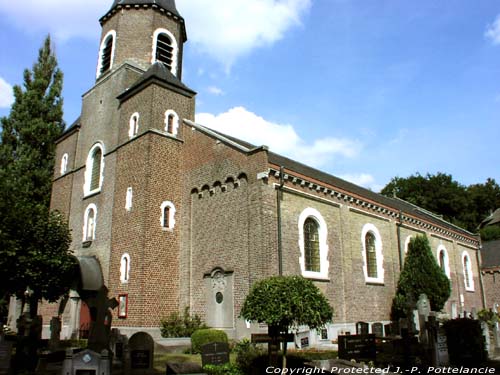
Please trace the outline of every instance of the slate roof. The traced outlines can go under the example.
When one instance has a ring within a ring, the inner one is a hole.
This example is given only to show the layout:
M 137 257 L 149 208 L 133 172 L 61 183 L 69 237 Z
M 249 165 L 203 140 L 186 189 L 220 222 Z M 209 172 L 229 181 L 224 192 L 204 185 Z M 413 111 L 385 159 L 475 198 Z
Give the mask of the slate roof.
M 147 85 L 149 81 L 156 80 L 156 82 L 166 84 L 175 87 L 180 90 L 187 94 L 192 96 L 197 93 L 191 89 L 183 83 L 170 71 L 166 65 L 160 62 L 156 62 L 150 66 L 148 70 L 129 88 L 117 97 L 119 100 L 123 100 L 130 96 L 139 91 Z
M 268 162 L 277 166 L 282 166 L 286 169 L 336 187 L 350 193 L 402 212 L 409 215 L 412 215 L 422 220 L 427 221 L 469 237 L 474 235 L 466 230 L 448 222 L 437 215 L 420 207 L 398 198 L 393 198 L 385 196 L 349 182 L 296 161 L 270 151 L 268 151 Z M 216 131 L 211 131 L 244 147 L 249 150 L 257 148 L 250 143 Z
M 484 220 L 483 220 L 479 226 L 479 228 L 481 228 L 492 225 L 499 225 L 500 223 L 500 208 L 496 210 L 489 216 Z
M 108 13 L 116 7 L 120 5 L 122 6 L 131 5 L 155 5 L 168 11 L 180 17 L 181 17 L 179 13 L 176 8 L 175 0 L 115 0 Z
M 500 267 L 500 240 L 495 240 L 493 241 L 489 241 L 482 244 L 481 254 L 482 262 L 482 268 L 493 268 Z

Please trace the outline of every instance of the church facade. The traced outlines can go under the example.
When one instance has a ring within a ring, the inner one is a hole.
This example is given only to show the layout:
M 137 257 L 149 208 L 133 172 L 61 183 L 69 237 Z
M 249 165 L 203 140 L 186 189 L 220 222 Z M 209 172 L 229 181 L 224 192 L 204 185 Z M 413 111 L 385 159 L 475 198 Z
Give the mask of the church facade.
M 478 262 L 478 240 L 474 235 L 400 199 L 385 197 L 272 152 L 265 146 L 255 146 L 214 131 L 194 122 L 196 93 L 182 82 L 183 45 L 187 40 L 185 23 L 172 0 L 115 0 L 110 10 L 100 20 L 102 30 L 95 84 L 83 97 L 81 116 L 58 141 L 51 207 L 67 216 L 73 237 L 71 248 L 81 263 L 83 288 L 90 288 L 96 276 L 120 305 L 113 311 L 112 326 L 127 336 L 141 330 L 159 338 L 160 319 L 187 307 L 213 327 L 223 329 L 234 339 L 265 329 L 238 318 L 244 299 L 255 281 L 273 275 L 300 275 L 312 279 L 323 292 L 336 312 L 333 323 L 320 333 L 304 331 L 312 343 L 331 342 L 342 332 L 355 332 L 354 322 L 388 322 L 391 304 L 410 237 L 427 234 L 437 261 L 451 280 L 452 293 L 445 310 L 452 316 L 483 307 L 483 294 Z M 90 315 L 76 292 L 72 293 L 63 315 L 63 336 L 77 336 Z M 57 313 L 56 307 L 44 303 L 41 308 L 46 323 Z

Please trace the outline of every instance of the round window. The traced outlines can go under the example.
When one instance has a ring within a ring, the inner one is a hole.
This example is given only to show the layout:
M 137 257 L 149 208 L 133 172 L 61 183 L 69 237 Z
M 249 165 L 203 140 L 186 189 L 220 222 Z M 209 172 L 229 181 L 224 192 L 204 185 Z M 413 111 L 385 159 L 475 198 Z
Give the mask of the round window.
M 217 292 L 215 296 L 216 302 L 219 304 L 223 302 L 223 294 L 221 292 Z

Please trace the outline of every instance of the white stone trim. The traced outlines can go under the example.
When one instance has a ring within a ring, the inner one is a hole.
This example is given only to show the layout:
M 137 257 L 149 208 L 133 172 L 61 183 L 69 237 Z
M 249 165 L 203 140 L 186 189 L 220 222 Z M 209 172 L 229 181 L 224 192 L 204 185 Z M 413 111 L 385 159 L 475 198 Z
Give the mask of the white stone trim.
M 383 254 L 382 249 L 382 239 L 380 234 L 376 226 L 370 223 L 368 223 L 363 226 L 361 234 L 362 251 L 363 267 L 363 271 L 366 283 L 370 283 L 383 284 L 384 282 Z M 366 249 L 365 238 L 368 233 L 372 233 L 375 237 L 376 260 L 377 266 L 377 277 L 369 277 L 368 274 L 367 266 Z
M 136 112 L 132 114 L 129 120 L 129 133 L 128 131 L 129 138 L 132 138 L 138 134 L 139 124 L 139 120 L 140 116 L 138 112 Z M 135 118 L 135 123 L 134 121 Z
M 69 157 L 67 153 L 66 153 L 62 156 L 61 160 L 60 169 L 60 174 L 63 175 L 67 172 L 68 163 L 68 159 Z
M 299 262 L 302 276 L 306 278 L 323 279 L 327 280 L 329 273 L 328 253 L 329 249 L 327 242 L 327 227 L 326 222 L 318 210 L 308 207 L 302 211 L 298 218 L 299 244 L 300 253 Z M 320 250 L 320 272 L 306 271 L 305 268 L 305 256 L 304 233 L 304 224 L 307 218 L 311 218 L 318 223 L 319 246 Z
M 131 261 L 130 256 L 128 253 L 124 253 L 121 258 L 120 263 L 120 279 L 121 283 L 128 283 L 130 276 Z
M 96 204 L 92 203 L 87 206 L 87 207 L 84 214 L 84 221 L 82 230 L 83 234 L 83 242 L 87 241 L 91 241 L 95 239 L 95 233 L 97 221 L 97 209 Z M 93 215 L 92 222 L 89 223 L 89 216 L 91 211 L 93 211 Z
M 156 53 L 157 41 L 158 35 L 163 33 L 167 34 L 172 41 L 172 47 L 173 49 L 172 54 L 173 56 L 172 61 L 172 65 L 170 70 L 173 75 L 177 77 L 178 58 L 178 54 L 179 50 L 177 40 L 173 34 L 168 30 L 163 28 L 159 28 L 154 31 L 153 37 L 152 54 L 151 62 L 152 64 L 156 63 Z
M 405 256 L 408 252 L 409 248 L 409 244 L 411 240 L 413 237 L 413 235 L 408 235 L 405 240 L 404 246 L 404 250 Z
M 126 195 L 126 199 L 125 208 L 128 212 L 129 211 L 132 209 L 133 201 L 133 191 L 132 187 L 128 187 L 127 190 Z
M 175 214 L 176 210 L 174 205 L 172 202 L 168 201 L 164 201 L 161 205 L 160 207 L 161 211 L 160 222 L 161 227 L 165 230 L 172 230 L 175 226 Z M 164 219 L 164 212 L 166 207 L 170 207 L 169 214 L 169 226 L 167 227 L 163 227 Z
M 442 266 L 440 263 L 440 253 L 443 252 L 444 254 L 444 260 L 445 264 L 444 265 L 444 269 L 446 276 L 450 279 L 451 279 L 451 275 L 450 271 L 449 260 L 448 252 L 445 246 L 441 244 L 441 245 L 438 246 L 437 251 L 437 262 L 440 267 Z
M 170 109 L 165 112 L 164 121 L 165 128 L 164 126 L 165 133 L 166 132 L 175 136 L 177 135 L 177 133 L 179 125 L 179 116 L 174 110 Z M 172 132 L 168 132 L 168 119 L 170 115 L 173 115 L 173 125 Z
M 97 142 L 97 143 L 93 145 L 88 154 L 86 162 L 86 167 L 84 175 L 84 197 L 89 195 L 100 191 L 102 186 L 104 174 L 104 147 L 101 142 Z M 90 190 L 92 174 L 92 169 L 94 161 L 93 155 L 97 148 L 100 148 L 101 152 L 101 159 L 100 163 L 101 163 L 100 169 L 99 184 L 98 188 L 94 189 L 95 190 Z
M 96 73 L 96 79 L 101 75 L 100 70 L 101 72 L 102 64 L 102 56 L 105 45 L 108 38 L 110 35 L 113 39 L 111 53 L 110 66 L 109 70 L 111 70 L 113 66 L 115 50 L 116 40 L 116 32 L 115 30 L 111 30 L 102 38 L 101 43 L 99 50 L 98 61 Z
M 464 282 L 465 290 L 471 292 L 475 291 L 474 284 L 474 279 L 473 275 L 471 258 L 467 251 L 463 251 L 461 258 L 462 258 L 462 267 L 464 278 Z M 468 281 L 466 278 L 466 273 L 468 276 Z M 467 274 L 466 271 L 466 267 L 467 269 Z M 465 261 L 467 258 L 467 262 Z

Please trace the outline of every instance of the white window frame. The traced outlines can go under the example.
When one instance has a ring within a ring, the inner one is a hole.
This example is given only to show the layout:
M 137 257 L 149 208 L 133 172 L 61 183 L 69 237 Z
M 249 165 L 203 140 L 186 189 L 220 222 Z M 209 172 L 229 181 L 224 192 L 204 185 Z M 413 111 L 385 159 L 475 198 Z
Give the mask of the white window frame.
M 175 226 L 175 215 L 176 211 L 175 207 L 173 203 L 169 201 L 165 201 L 161 204 L 160 209 L 161 209 L 160 224 L 163 230 L 173 230 Z M 169 214 L 169 219 L 168 221 L 169 225 L 170 226 L 166 227 L 163 226 L 164 222 L 164 212 L 166 207 L 170 207 Z
M 87 157 L 86 163 L 86 167 L 84 175 L 84 196 L 89 196 L 87 195 L 93 194 L 100 191 L 103 183 L 104 173 L 104 147 L 102 143 L 98 142 L 99 143 L 94 144 L 90 150 Z M 94 161 L 93 154 L 98 147 L 101 151 L 101 161 L 100 169 L 99 184 L 98 188 L 94 189 L 95 190 L 90 190 L 92 174 L 92 169 Z
M 363 271 L 366 283 L 379 284 L 384 284 L 384 275 L 385 271 L 383 267 L 383 249 L 382 238 L 379 231 L 375 225 L 371 223 L 366 223 L 363 227 L 361 233 L 362 252 L 363 266 Z M 365 238 L 368 233 L 372 233 L 375 237 L 376 260 L 377 266 L 377 277 L 369 277 L 368 275 Z
M 68 159 L 69 157 L 67 153 L 66 153 L 62 156 L 61 161 L 60 170 L 60 174 L 63 175 L 67 172 L 68 163 Z
M 444 269 L 446 276 L 450 279 L 451 279 L 451 275 L 449 263 L 449 259 L 448 252 L 445 246 L 443 245 L 439 245 L 437 249 L 437 262 L 440 267 L 441 267 L 440 260 L 440 255 L 442 251 L 444 254 L 444 260 L 445 264 L 444 265 Z
M 167 34 L 172 41 L 172 49 L 173 47 L 172 55 L 173 55 L 171 68 L 170 70 L 173 75 L 177 77 L 178 59 L 178 53 L 179 49 L 178 47 L 177 40 L 173 34 L 168 30 L 163 28 L 159 28 L 154 31 L 153 37 L 152 54 L 151 63 L 153 64 L 157 62 L 156 57 L 156 53 L 157 41 L 158 35 L 163 33 Z
M 138 112 L 136 112 L 132 114 L 129 121 L 129 134 L 128 132 L 129 138 L 133 138 L 134 137 L 138 134 L 139 124 L 139 120 L 140 116 Z M 136 120 L 134 124 L 134 119 Z
M 471 258 L 467 251 L 463 251 L 461 258 L 462 258 L 462 269 L 464 278 L 464 282 L 465 290 L 471 292 L 475 291 L 474 284 L 474 278 L 472 269 L 472 265 Z M 467 282 L 466 275 L 468 275 L 468 281 L 470 282 Z M 467 257 L 468 262 L 464 262 Z M 467 272 L 466 274 L 465 270 L 467 266 Z
M 169 134 L 173 134 L 171 135 L 177 136 L 178 129 L 179 125 L 179 116 L 174 110 L 170 109 L 165 112 L 164 123 L 165 127 L 164 130 Z M 170 115 L 173 115 L 173 125 L 172 132 L 168 132 L 168 119 Z
M 301 212 L 298 219 L 298 227 L 299 239 L 298 243 L 300 251 L 299 263 L 302 276 L 306 278 L 321 279 L 328 280 L 329 270 L 328 254 L 329 248 L 327 241 L 327 236 L 328 234 L 326 222 L 320 212 L 314 208 L 308 207 Z M 320 254 L 320 272 L 309 271 L 305 269 L 305 247 L 304 224 L 307 218 L 312 218 L 318 225 L 319 246 Z
M 126 199 L 125 208 L 127 211 L 131 211 L 133 203 L 133 191 L 132 187 L 128 187 L 127 190 L 126 195 Z
M 112 70 L 114 61 L 115 48 L 116 40 L 116 32 L 115 30 L 111 30 L 102 38 L 98 57 L 98 63 L 96 73 L 96 80 L 101 74 L 102 62 L 103 52 L 105 47 L 106 41 L 109 36 L 112 36 L 112 46 L 111 53 L 110 66 L 109 71 Z M 105 73 L 104 71 L 103 74 Z
M 87 207 L 84 214 L 83 233 L 83 238 L 82 240 L 83 242 L 96 240 L 95 239 L 95 234 L 97 222 L 97 208 L 95 204 L 91 203 Z M 93 220 L 92 233 L 88 233 L 89 228 L 89 216 L 91 211 L 93 211 Z
M 128 283 L 130 279 L 130 275 L 131 261 L 130 256 L 128 253 L 124 253 L 121 258 L 120 263 L 120 279 L 121 283 Z

